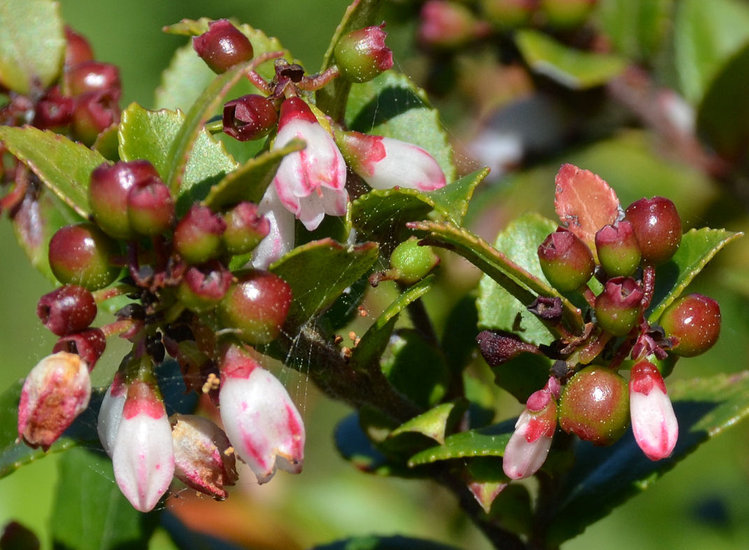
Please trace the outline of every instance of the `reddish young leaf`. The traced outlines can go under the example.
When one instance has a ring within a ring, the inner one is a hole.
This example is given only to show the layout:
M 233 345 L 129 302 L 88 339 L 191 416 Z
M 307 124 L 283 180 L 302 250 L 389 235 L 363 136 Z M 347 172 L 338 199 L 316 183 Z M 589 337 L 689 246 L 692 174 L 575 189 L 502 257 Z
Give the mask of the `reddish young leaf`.
M 563 164 L 555 178 L 555 209 L 563 225 L 585 242 L 595 254 L 595 233 L 605 225 L 613 223 L 619 215 L 619 201 L 614 191 L 602 178 L 587 170 L 583 170 L 571 164 Z

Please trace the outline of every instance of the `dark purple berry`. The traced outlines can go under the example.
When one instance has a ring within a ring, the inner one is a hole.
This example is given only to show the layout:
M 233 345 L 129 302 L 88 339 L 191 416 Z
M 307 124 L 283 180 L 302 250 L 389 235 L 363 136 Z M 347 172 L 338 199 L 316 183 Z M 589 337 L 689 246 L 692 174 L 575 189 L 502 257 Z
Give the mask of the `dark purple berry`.
M 372 26 L 350 32 L 339 40 L 334 49 L 334 57 L 341 73 L 346 79 L 354 82 L 361 83 L 369 81 L 393 66 L 393 59 L 392 52 L 385 44 L 386 33 L 383 26 Z
M 45 326 L 56 335 L 61 336 L 81 331 L 89 326 L 97 315 L 97 307 L 93 296 L 89 290 L 77 285 L 65 285 L 41 297 L 37 306 L 37 315 Z
M 70 97 L 61 95 L 58 88 L 55 87 L 50 89 L 46 95 L 36 103 L 33 124 L 35 127 L 43 129 L 51 129 L 62 128 L 70 124 L 72 120 L 75 104 L 74 99 Z
M 238 204 L 223 215 L 226 227 L 223 237 L 225 248 L 232 255 L 248 253 L 253 250 L 270 232 L 270 224 L 267 218 L 258 213 L 257 205 L 246 201 Z
M 575 434 L 582 439 L 598 445 L 609 445 L 621 437 L 626 430 L 629 420 L 629 395 L 627 382 L 619 375 L 606 367 L 591 366 L 583 369 L 573 376 L 565 385 L 559 405 L 559 424 L 564 431 Z
M 288 284 L 281 278 L 269 272 L 258 270 L 250 270 L 240 275 L 237 283 L 233 284 L 219 305 L 220 318 L 226 326 L 237 329 L 239 338 L 252 345 L 260 345 L 269 343 L 279 335 L 292 301 L 292 291 Z
M 187 308 L 196 312 L 203 312 L 214 308 L 226 294 L 232 283 L 233 275 L 220 261 L 214 260 L 199 266 L 192 266 L 187 269 L 179 286 L 177 295 L 180 302 Z
M 72 29 L 68 25 L 65 29 L 66 47 L 64 67 L 69 68 L 94 59 L 94 55 L 92 47 L 86 38 Z
M 106 338 L 102 330 L 98 328 L 91 328 L 86 330 L 61 337 L 53 348 L 53 353 L 63 351 L 79 355 L 87 364 L 89 371 L 93 369 L 96 363 L 103 353 L 106 347 Z
M 213 71 L 220 74 L 236 64 L 251 60 L 254 54 L 252 45 L 248 38 L 229 21 L 222 19 L 211 23 L 207 32 L 193 38 L 193 47 L 197 53 Z
M 104 287 L 113 282 L 121 270 L 111 263 L 111 259 L 117 252 L 116 244 L 94 224 L 86 223 L 62 227 L 54 234 L 49 243 L 49 263 L 53 273 L 58 280 L 64 284 L 72 284 L 79 285 L 89 290 L 96 290 Z
M 145 160 L 137 160 L 129 162 L 119 162 L 112 165 L 104 163 L 93 170 L 88 193 L 89 197 L 89 205 L 96 221 L 103 231 L 115 238 L 129 239 L 135 236 L 128 214 L 128 196 L 133 187 L 147 184 L 153 181 L 158 181 L 159 175 L 151 163 Z
M 93 144 L 100 133 L 114 124 L 119 123 L 120 111 L 118 103 L 119 95 L 107 90 L 87 93 L 77 97 L 72 119 L 72 127 L 75 138 L 89 146 Z
M 118 68 L 112 64 L 99 62 L 91 60 L 80 63 L 70 67 L 67 71 L 65 77 L 67 85 L 67 91 L 69 95 L 77 96 L 92 92 L 103 92 L 107 91 L 112 92 L 116 95 L 118 100 L 121 92 L 121 83 Z
M 674 204 L 667 198 L 657 196 L 650 199 L 643 198 L 632 203 L 625 211 L 625 218 L 631 222 L 642 255 L 642 259 L 650 264 L 658 265 L 667 261 L 673 256 L 680 244 L 682 236 L 681 220 Z
M 551 285 L 563 292 L 567 292 L 577 290 L 589 280 L 595 267 L 595 263 L 591 252 L 585 243 L 569 231 L 561 228 L 550 234 L 538 248 L 539 261 L 544 274 Z
M 606 281 L 603 292 L 595 299 L 595 310 L 597 322 L 603 329 L 616 336 L 624 336 L 636 326 L 643 311 L 642 302 L 644 295 L 644 290 L 638 282 L 628 277 L 616 277 Z
M 217 257 L 222 253 L 222 236 L 226 228 L 226 224 L 221 216 L 215 213 L 208 207 L 196 204 L 191 207 L 182 219 L 178 222 L 174 235 L 174 245 L 176 250 L 187 263 L 194 264 L 200 264 Z
M 640 249 L 631 224 L 628 220 L 623 220 L 612 225 L 606 225 L 595 234 L 595 243 L 599 261 L 608 276 L 614 277 L 619 276 L 631 276 L 639 266 L 641 259 Z
M 701 294 L 691 294 L 677 300 L 665 310 L 659 321 L 665 332 L 667 337 L 675 339 L 675 344 L 671 351 L 678 355 L 688 357 L 699 355 L 711 348 L 717 341 L 719 336 L 721 323 L 721 314 L 719 304 L 714 300 Z
M 130 188 L 127 198 L 127 216 L 131 229 L 138 234 L 151 236 L 161 234 L 170 229 L 174 223 L 175 217 L 175 205 L 168 187 L 159 179 L 153 178 L 146 181 L 138 182 Z
M 269 134 L 277 124 L 278 116 L 275 106 L 268 98 L 255 94 L 249 94 L 230 101 L 224 105 L 223 114 L 223 132 L 240 141 L 246 141 L 259 139 Z

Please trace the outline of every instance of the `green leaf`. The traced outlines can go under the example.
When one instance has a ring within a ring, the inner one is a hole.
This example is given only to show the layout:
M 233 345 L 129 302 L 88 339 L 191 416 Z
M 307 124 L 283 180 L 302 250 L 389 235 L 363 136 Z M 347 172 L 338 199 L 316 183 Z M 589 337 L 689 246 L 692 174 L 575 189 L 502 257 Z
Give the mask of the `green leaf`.
M 359 413 L 355 412 L 349 415 L 338 423 L 334 431 L 334 437 L 337 449 L 343 458 L 349 461 L 360 471 L 385 475 L 391 474 L 387 457 L 371 442 L 362 428 Z
M 459 225 L 462 223 L 468 209 L 469 203 L 477 186 L 486 178 L 490 171 L 487 167 L 482 169 L 475 171 L 440 189 L 427 193 L 427 194 L 434 204 L 436 210 L 454 224 Z
M 473 351 L 476 347 L 476 337 L 478 333 L 478 315 L 475 296 L 469 294 L 461 298 L 455 305 L 446 319 L 441 339 L 441 346 L 445 354 L 450 369 L 455 373 L 461 373 L 472 357 Z
M 345 120 L 349 129 L 371 134 L 394 138 L 418 145 L 426 150 L 436 159 L 443 171 L 447 181 L 453 181 L 456 177 L 452 148 L 440 121 L 438 111 L 430 106 L 425 93 L 403 74 L 389 70 L 367 83 L 352 85 L 346 110 Z
M 483 328 L 514 332 L 525 341 L 535 344 L 550 343 L 554 338 L 552 334 L 536 316 L 527 310 L 528 303 L 523 303 L 499 284 L 487 274 L 483 276 L 480 282 L 477 303 L 479 326 Z M 538 261 L 537 249 L 549 233 L 553 232 L 557 226 L 555 222 L 535 214 L 526 214 L 509 224 L 505 230 L 499 234 L 495 243 L 495 248 L 542 281 L 546 281 Z
M 0 395 L 0 410 L 4 412 L 0 418 L 0 478 L 5 477 L 21 467 L 34 461 L 42 458 L 49 454 L 68 450 L 80 444 L 93 445 L 98 445 L 98 436 L 96 432 L 96 415 L 94 411 L 98 411 L 98 404 L 103 396 L 103 392 L 95 392 L 91 399 L 93 403 L 73 424 L 49 449 L 46 453 L 39 448 L 34 449 L 21 442 L 15 442 L 18 437 L 17 420 L 17 412 L 23 380 L 19 380 Z
M 348 248 L 330 239 L 322 239 L 296 248 L 270 267 L 270 271 L 281 277 L 291 286 L 294 298 L 284 328 L 294 334 L 300 327 L 329 306 L 350 286 L 372 267 L 378 256 L 378 246 L 370 242 Z M 314 274 L 325 274 L 324 285 Z
M 516 418 L 501 423 L 474 430 L 457 433 L 446 438 L 443 445 L 427 449 L 416 454 L 409 459 L 409 466 L 412 467 L 447 460 L 490 456 L 501 457 L 513 431 Z
M 497 366 L 491 368 L 495 376 L 495 383 L 510 393 L 521 403 L 525 403 L 530 395 L 541 388 L 547 383 L 552 363 L 550 359 L 542 355 L 524 352 Z
M 697 104 L 703 97 L 711 81 L 722 67 L 727 59 L 745 45 L 749 39 L 749 8 L 746 3 L 734 0 L 681 0 L 678 5 L 674 26 L 674 45 L 675 63 L 681 86 L 681 91 L 690 102 Z
M 717 252 L 730 242 L 744 234 L 736 233 L 721 229 L 700 228 L 691 230 L 684 234 L 680 246 L 671 261 L 657 268 L 656 277 L 656 286 L 648 319 L 651 323 L 656 321 L 667 307 L 677 298 Z
M 614 508 L 645 489 L 703 443 L 749 415 L 749 370 L 738 374 L 677 381 L 670 391 L 680 429 L 679 440 L 671 457 L 654 463 L 646 458 L 635 442 L 630 430 L 621 440 L 611 447 L 597 447 L 582 443 L 578 445 L 576 462 L 549 517 L 553 518 L 547 537 L 548 546 L 554 547 L 584 531 L 586 527 L 606 515 Z
M 664 37 L 670 26 L 673 0 L 604 0 L 599 5 L 598 11 L 603 32 L 607 35 L 612 44 L 617 51 L 628 58 L 647 62 L 651 62 L 661 47 Z
M 459 406 L 455 403 L 443 403 L 432 408 L 424 413 L 411 419 L 391 432 L 390 437 L 396 437 L 399 435 L 407 433 L 416 433 L 421 434 L 441 444 L 445 443 L 445 438 L 448 426 L 455 418 L 456 411 L 460 412 L 465 410 L 465 405 Z
M 82 217 L 88 217 L 89 211 L 87 192 L 91 173 L 94 168 L 107 161 L 101 154 L 51 131 L 45 131 L 29 126 L 20 128 L 16 127 L 0 126 L 0 141 L 4 142 L 9 151 L 39 177 L 41 181 L 65 203 L 78 213 Z
M 48 256 L 49 241 L 56 231 L 64 226 L 80 222 L 84 220 L 74 211 L 49 192 L 43 192 L 37 197 L 26 195 L 11 219 L 16 237 L 19 244 L 26 254 L 32 265 L 52 282 L 57 284 L 57 280 L 50 268 Z
M 399 294 L 395 301 L 389 305 L 364 334 L 358 344 L 353 350 L 350 362 L 351 367 L 358 370 L 366 370 L 379 367 L 379 360 L 389 341 L 396 322 L 400 313 L 405 310 L 407 306 L 427 293 L 432 288 L 434 281 L 434 275 L 429 275 Z
M 102 452 L 97 452 L 81 448 L 77 448 L 65 454 L 59 462 L 60 473 L 51 521 L 51 528 L 55 548 L 77 550 L 101 550 L 127 548 L 146 548 L 150 537 L 158 522 L 159 512 L 144 515 L 134 509 L 120 491 L 113 478 L 111 460 Z
M 376 190 L 371 191 L 350 203 L 349 215 L 352 225 L 358 230 L 362 237 L 380 242 L 394 245 L 406 239 L 409 233 L 405 226 L 407 222 L 425 219 L 429 213 L 434 207 L 434 203 L 423 193 L 412 189 L 398 188 L 400 189 Z
M 402 536 L 388 536 L 370 535 L 350 538 L 332 543 L 313 547 L 311 550 L 457 550 L 455 547 L 431 541 Z
M 571 302 L 562 296 L 543 279 L 511 259 L 506 255 L 466 229 L 445 223 L 429 222 L 413 222 L 408 226 L 418 233 L 425 235 L 424 240 L 426 244 L 445 247 L 461 255 L 475 265 L 500 285 L 521 304 L 528 305 L 539 295 L 558 297 L 562 300 L 564 318 L 573 330 L 578 331 L 582 329 L 583 323 L 581 313 Z M 525 255 L 529 256 L 541 242 L 525 245 Z M 546 220 L 533 223 L 550 223 Z M 521 249 L 519 246 L 516 253 L 520 254 Z M 534 232 L 539 231 L 537 227 Z
M 697 117 L 698 133 L 706 137 L 714 148 L 728 158 L 739 158 L 746 152 L 749 145 L 749 105 L 746 100 L 747 80 L 746 76 L 749 72 L 749 43 L 729 60 L 711 81 L 698 108 Z
M 627 65 L 626 59 L 610 54 L 605 54 L 583 51 L 570 48 L 558 42 L 546 34 L 536 30 L 521 30 L 516 33 L 516 44 L 525 60 L 533 71 L 546 76 L 571 89 L 586 89 L 602 85 L 622 73 Z
M 181 134 L 185 125 L 185 116 L 179 111 L 160 110 L 150 111 L 133 102 L 123 112 L 119 129 L 120 157 L 126 161 L 145 159 L 152 163 L 164 180 L 168 179 L 172 167 L 170 154 Z M 184 174 L 184 180 L 179 190 L 180 194 L 186 197 L 180 201 L 191 204 L 195 200 L 202 199 L 209 191 L 211 187 L 235 169 L 237 165 L 220 144 L 206 130 L 201 129 L 197 134 Z
M 0 82 L 9 89 L 27 95 L 38 82 L 43 89 L 51 84 L 59 74 L 61 69 L 66 45 L 59 3 L 48 0 L 4 0 L 0 6 Z
M 259 203 L 266 189 L 275 175 L 280 164 L 285 156 L 293 152 L 302 150 L 306 145 L 303 140 L 293 139 L 282 148 L 271 151 L 267 151 L 256 157 L 249 160 L 235 170 L 232 171 L 219 182 L 212 186 L 208 194 L 204 200 L 204 204 L 214 209 L 244 201 Z
M 193 104 L 187 113 L 171 143 L 168 152 L 166 166 L 166 182 L 172 192 L 175 196 L 184 192 L 183 184 L 189 188 L 189 183 L 186 178 L 186 169 L 188 165 L 188 161 L 192 159 L 199 163 L 204 162 L 212 164 L 210 157 L 204 159 L 202 154 L 195 149 L 200 135 L 205 133 L 204 124 L 217 110 L 230 90 L 243 76 L 251 61 L 231 68 L 224 73 L 215 77 Z

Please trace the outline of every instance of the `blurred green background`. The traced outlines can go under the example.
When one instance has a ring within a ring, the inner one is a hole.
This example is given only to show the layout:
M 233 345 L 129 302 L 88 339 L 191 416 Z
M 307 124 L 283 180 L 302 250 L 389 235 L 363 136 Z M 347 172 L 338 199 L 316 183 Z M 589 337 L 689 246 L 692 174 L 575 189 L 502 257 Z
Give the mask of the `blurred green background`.
M 489 548 L 482 538 L 461 516 L 453 499 L 438 487 L 429 483 L 372 477 L 358 472 L 336 454 L 332 439 L 334 424 L 347 413 L 346 408 L 321 398 L 302 376 L 284 373 L 283 377 L 302 406 L 309 431 L 305 471 L 299 478 L 281 474 L 268 486 L 256 487 L 247 472 L 227 503 L 191 499 L 186 493 L 171 500 L 176 514 L 219 536 L 226 536 L 253 548 L 303 548 L 355 534 L 404 534 L 440 540 L 467 549 Z M 123 107 L 133 100 L 151 107 L 154 91 L 174 49 L 186 42 L 184 38 L 162 34 L 161 27 L 189 17 L 234 17 L 279 38 L 311 71 L 318 67 L 327 42 L 348 2 L 344 0 L 258 0 L 203 2 L 195 0 L 127 0 L 61 0 L 62 13 L 69 25 L 90 38 L 98 59 L 120 65 L 124 88 Z M 711 441 L 644 493 L 564 546 L 570 549 L 737 549 L 749 548 L 749 428 L 744 424 Z M 0 223 L 0 279 L 4 315 L 0 316 L 0 388 L 6 388 L 51 350 L 53 339 L 34 316 L 37 297 L 51 289 L 51 284 L 31 268 L 13 238 L 10 224 L 4 218 Z M 681 377 L 744 369 L 747 365 L 749 318 L 746 299 L 726 289 L 720 290 L 722 270 L 734 269 L 742 255 L 737 250 L 702 277 L 712 280 L 709 293 L 720 300 L 724 315 L 723 334 L 716 348 L 704 357 L 690 360 L 679 366 Z M 47 525 L 57 472 L 55 456 L 49 456 L 0 481 L 0 525 L 14 518 L 35 530 L 49 546 Z M 116 353 L 108 352 L 109 361 L 98 367 L 95 382 L 103 383 L 116 366 Z M 405 30 L 393 37 L 396 56 L 408 53 L 410 39 Z M 614 184 L 624 168 L 613 160 L 599 173 Z M 550 215 L 552 180 L 548 180 L 548 190 L 536 207 Z M 163 532 L 157 532 L 152 548 L 170 548 L 174 545 Z M 688 219 L 690 225 L 710 225 L 711 219 Z M 519 200 L 532 208 L 534 199 L 524 195 Z M 744 242 L 730 246 L 746 249 Z M 100 474 L 111 479 L 111 471 Z

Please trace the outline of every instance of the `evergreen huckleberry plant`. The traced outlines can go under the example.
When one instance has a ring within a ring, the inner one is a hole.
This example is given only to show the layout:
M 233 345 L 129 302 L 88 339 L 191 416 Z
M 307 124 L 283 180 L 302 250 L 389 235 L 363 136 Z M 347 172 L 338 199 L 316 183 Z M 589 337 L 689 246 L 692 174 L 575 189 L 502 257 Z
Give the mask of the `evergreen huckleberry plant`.
M 685 290 L 717 252 L 740 235 L 723 229 L 685 228 L 709 211 L 698 203 L 745 180 L 745 134 L 722 132 L 716 99 L 736 94 L 711 87 L 701 99 L 697 124 L 709 147 L 704 149 L 691 125 L 679 125 L 642 98 L 658 93 L 647 49 L 616 38 L 644 33 L 618 27 L 617 2 L 594 18 L 594 1 L 424 1 L 383 11 L 379 0 L 355 0 L 344 15 L 317 72 L 311 72 L 274 38 L 238 20 L 185 19 L 163 30 L 189 38 L 165 74 L 153 111 L 135 102 L 121 110 L 123 80 L 118 67 L 97 60 L 87 39 L 63 24 L 53 0 L 33 0 L 50 17 L 24 18 L 27 0 L 6 0 L 0 44 L 0 204 L 30 260 L 54 285 L 36 304 L 38 321 L 55 336 L 52 351 L 1 397 L 17 414 L 10 441 L 0 441 L 0 477 L 47 453 L 85 447 L 64 455 L 58 498 L 75 504 L 107 494 L 106 510 L 70 509 L 83 526 L 54 533 L 55 545 L 70 547 L 145 547 L 157 521 L 177 541 L 189 538 L 183 510 L 215 500 L 256 498 L 243 479 L 265 484 L 319 460 L 318 445 L 318 392 L 351 408 L 333 432 L 338 453 L 362 472 L 435 481 L 447 490 L 493 547 L 514 550 L 557 550 L 711 437 L 749 414 L 749 372 L 711 373 L 686 381 L 677 361 L 702 355 L 717 345 L 725 315 L 715 299 Z M 517 173 L 501 181 L 452 146 L 471 133 L 516 142 L 521 153 L 502 166 Z M 394 63 L 383 18 L 412 30 L 424 89 L 396 69 L 417 63 Z M 537 169 L 553 155 L 570 155 L 566 139 L 581 147 L 604 133 L 587 119 L 607 122 L 606 164 L 595 147 L 578 156 L 605 168 L 614 183 L 571 163 Z M 474 107 L 482 120 L 445 131 L 430 92 L 454 114 Z M 284 517 L 301 518 L 310 508 L 323 523 L 325 511 L 295 493 L 295 478 L 277 490 L 296 508 Z M 412 537 L 374 537 L 365 544 L 397 548 L 433 547 Z M 651 191 L 667 194 L 704 178 L 715 188 L 636 198 Z M 679 156 L 699 177 L 680 171 L 661 189 Z M 559 219 L 524 212 L 535 198 Z M 429 506 L 429 526 L 463 523 L 438 520 L 439 506 Z M 718 284 L 746 288 L 736 270 Z M 81 484 L 69 471 L 96 472 Z M 624 208 L 613 186 L 635 200 Z M 501 224 L 494 244 L 481 237 Z M 21 531 L 8 527 L 0 546 Z M 286 368 L 302 373 L 295 386 Z

